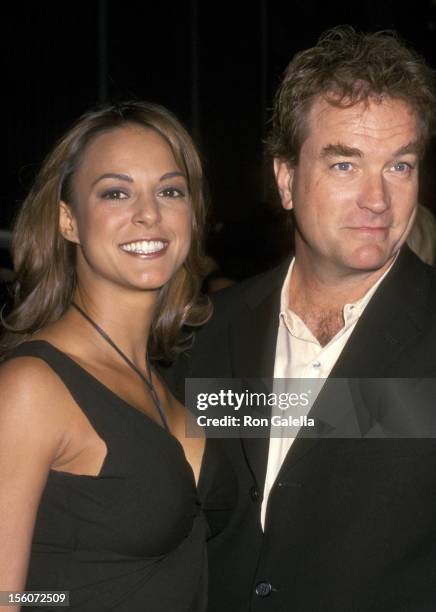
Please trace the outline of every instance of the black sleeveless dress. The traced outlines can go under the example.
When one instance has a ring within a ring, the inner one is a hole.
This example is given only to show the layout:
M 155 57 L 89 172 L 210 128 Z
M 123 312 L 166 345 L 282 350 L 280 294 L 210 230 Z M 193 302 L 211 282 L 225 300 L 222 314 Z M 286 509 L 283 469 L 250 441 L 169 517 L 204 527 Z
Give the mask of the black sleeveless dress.
M 70 609 L 82 612 L 100 612 L 112 610 L 122 612 L 203 612 L 206 608 L 207 571 L 205 548 L 206 528 L 197 495 L 194 477 L 179 441 L 148 417 L 121 399 L 65 354 L 45 341 L 30 341 L 18 347 L 10 357 L 29 356 L 41 358 L 57 373 L 98 434 L 106 443 L 108 451 L 99 476 L 84 476 L 51 470 L 43 493 L 36 520 L 26 590 L 58 590 L 70 592 Z

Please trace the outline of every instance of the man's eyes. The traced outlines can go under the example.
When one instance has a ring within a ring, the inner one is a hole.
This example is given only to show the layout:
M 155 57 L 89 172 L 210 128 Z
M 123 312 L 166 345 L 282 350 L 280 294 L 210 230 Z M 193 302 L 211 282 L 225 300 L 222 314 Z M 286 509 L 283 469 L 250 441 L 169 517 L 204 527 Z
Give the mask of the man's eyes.
M 413 168 L 414 167 L 412 164 L 405 162 L 397 162 L 392 166 L 395 172 L 402 173 L 406 173 L 410 172 Z
M 333 164 L 332 168 L 341 172 L 347 172 L 351 170 L 352 168 L 353 167 L 351 162 L 339 162 L 334 164 Z
M 394 172 L 404 174 L 409 173 L 413 170 L 414 166 L 413 164 L 406 162 L 396 162 L 390 167 Z M 337 162 L 330 167 L 338 172 L 345 173 L 350 172 L 353 168 L 353 164 L 350 162 Z

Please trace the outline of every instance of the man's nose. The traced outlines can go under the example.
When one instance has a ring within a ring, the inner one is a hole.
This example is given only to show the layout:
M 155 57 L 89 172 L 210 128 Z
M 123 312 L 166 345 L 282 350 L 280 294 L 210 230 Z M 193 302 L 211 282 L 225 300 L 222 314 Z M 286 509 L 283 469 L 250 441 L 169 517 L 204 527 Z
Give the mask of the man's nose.
M 382 174 L 374 172 L 363 178 L 363 183 L 361 191 L 360 191 L 358 204 L 360 208 L 366 208 L 377 214 L 385 212 L 390 206 L 390 194 L 385 180 Z
M 144 195 L 135 202 L 135 206 L 132 218 L 133 222 L 149 226 L 153 226 L 161 220 L 161 215 L 159 203 L 153 195 Z

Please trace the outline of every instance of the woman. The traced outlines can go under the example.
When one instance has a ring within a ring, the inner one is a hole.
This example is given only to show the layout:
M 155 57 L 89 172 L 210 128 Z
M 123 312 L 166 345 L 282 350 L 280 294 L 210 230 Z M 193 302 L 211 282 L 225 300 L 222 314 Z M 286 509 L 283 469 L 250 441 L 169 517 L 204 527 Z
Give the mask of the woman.
M 154 358 L 170 359 L 182 348 L 176 343 L 181 325 L 197 325 L 208 319 L 209 305 L 198 298 L 202 271 L 201 237 L 204 218 L 201 165 L 191 139 L 173 116 L 161 106 L 135 102 L 106 108 L 83 116 L 60 141 L 45 162 L 17 220 L 13 249 L 17 281 L 14 307 L 4 323 L 0 377 L 0 564 L 1 590 L 69 591 L 71 609 L 172 612 L 205 610 L 204 522 L 199 512 L 195 484 L 198 479 L 205 445 L 203 437 L 185 438 L 185 409 L 172 397 L 149 363 Z

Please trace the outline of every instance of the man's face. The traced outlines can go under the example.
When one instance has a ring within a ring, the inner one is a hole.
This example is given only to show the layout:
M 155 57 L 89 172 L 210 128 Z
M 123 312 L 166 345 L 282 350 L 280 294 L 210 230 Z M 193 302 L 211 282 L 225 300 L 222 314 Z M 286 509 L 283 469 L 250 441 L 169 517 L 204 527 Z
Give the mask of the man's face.
M 296 258 L 323 278 L 349 276 L 387 268 L 406 239 L 413 223 L 417 204 L 418 176 L 418 133 L 416 115 L 404 101 L 389 98 L 360 103 L 348 108 L 334 107 L 321 97 L 315 100 L 308 117 L 308 136 L 302 146 L 298 165 L 294 167 L 283 161 L 275 160 L 276 177 L 284 208 L 294 210 Z

